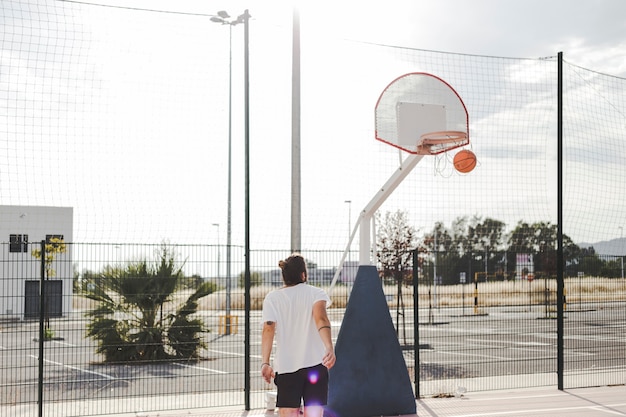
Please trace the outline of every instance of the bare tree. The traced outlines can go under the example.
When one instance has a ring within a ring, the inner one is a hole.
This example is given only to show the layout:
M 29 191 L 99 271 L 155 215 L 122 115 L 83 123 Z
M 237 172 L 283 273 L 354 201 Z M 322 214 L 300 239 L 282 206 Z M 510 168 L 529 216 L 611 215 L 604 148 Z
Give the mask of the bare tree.
M 407 267 L 412 256 L 412 252 L 416 247 L 416 230 L 409 222 L 408 215 L 405 211 L 399 210 L 393 213 L 387 212 L 382 219 L 378 212 L 376 216 L 377 232 L 377 258 L 379 266 L 379 273 L 383 281 L 389 281 L 394 282 L 397 286 L 397 294 L 398 304 L 396 318 L 396 329 L 398 335 L 400 315 L 404 318 L 404 305 L 402 297 L 402 287 L 403 283 L 411 284 L 412 269 Z

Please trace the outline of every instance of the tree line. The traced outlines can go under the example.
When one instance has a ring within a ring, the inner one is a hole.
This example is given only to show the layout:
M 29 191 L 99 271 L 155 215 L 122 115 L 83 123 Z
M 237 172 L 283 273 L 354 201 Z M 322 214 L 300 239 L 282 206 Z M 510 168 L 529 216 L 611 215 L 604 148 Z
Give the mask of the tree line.
M 440 284 L 458 284 L 461 273 L 465 273 L 468 281 L 473 279 L 475 272 L 481 272 L 481 277 L 489 276 L 493 279 L 509 280 L 522 278 L 521 274 L 532 270 L 534 278 L 555 278 L 557 271 L 558 226 L 547 221 L 531 223 L 519 221 L 509 233 L 506 223 L 489 217 L 458 217 L 448 228 L 441 222 L 437 222 L 432 229 L 419 237 L 415 228 L 411 225 L 407 212 L 400 210 L 377 215 L 377 255 L 381 277 L 389 281 L 410 283 L 412 279 L 412 251 L 418 250 L 418 264 L 420 280 L 433 283 L 434 274 L 441 278 Z M 566 276 L 577 276 L 581 273 L 587 276 L 621 277 L 621 258 L 605 259 L 596 254 L 593 247 L 583 248 L 575 244 L 569 236 L 563 233 L 563 251 Z M 527 255 L 532 261 L 532 265 L 519 265 L 519 255 Z

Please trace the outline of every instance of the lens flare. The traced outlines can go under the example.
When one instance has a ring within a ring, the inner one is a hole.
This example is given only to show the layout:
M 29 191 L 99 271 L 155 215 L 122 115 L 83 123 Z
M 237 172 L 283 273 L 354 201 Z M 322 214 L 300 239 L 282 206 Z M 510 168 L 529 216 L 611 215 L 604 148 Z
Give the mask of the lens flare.
M 309 373 L 309 380 L 311 384 L 315 384 L 318 382 L 319 376 L 317 372 L 315 371 Z

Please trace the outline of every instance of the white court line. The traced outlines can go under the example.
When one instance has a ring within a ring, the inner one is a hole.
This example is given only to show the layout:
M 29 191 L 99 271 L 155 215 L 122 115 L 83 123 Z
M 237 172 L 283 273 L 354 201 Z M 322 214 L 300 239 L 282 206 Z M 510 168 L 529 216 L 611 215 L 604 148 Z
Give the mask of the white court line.
M 569 371 L 569 373 L 573 376 L 583 374 L 588 370 L 592 370 L 595 372 L 603 372 L 607 371 L 611 372 L 616 371 L 624 371 L 624 367 L 622 366 L 616 366 L 598 367 L 591 365 L 593 366 L 588 366 L 587 368 Z
M 519 345 L 517 346 L 504 346 L 509 350 L 514 350 L 512 351 L 520 350 L 526 352 L 543 352 L 547 349 L 542 349 L 542 347 L 547 346 L 553 346 L 549 343 L 533 342 L 512 342 L 508 341 L 504 342 L 494 341 L 493 344 L 510 345 Z M 578 352 L 566 351 L 566 356 L 596 356 L 596 353 L 582 352 Z M 473 343 L 472 346 L 479 346 L 494 347 L 490 344 Z M 469 341 L 475 342 L 478 340 L 472 339 L 466 339 Z M 446 352 L 438 351 L 435 348 L 435 352 L 442 353 Z M 461 345 L 455 343 L 450 345 Z M 438 345 L 444 344 L 446 343 L 438 343 Z M 492 357 L 498 358 L 496 355 Z
M 458 352 L 436 351 L 434 352 L 437 354 L 444 354 L 449 355 L 466 356 L 479 357 L 490 358 L 494 358 L 502 360 L 513 360 L 514 358 L 507 357 L 503 357 L 492 355 L 477 354 Z
M 471 346 L 486 347 L 492 348 L 496 345 L 500 345 L 505 347 L 513 342 L 505 341 L 487 341 L 480 339 L 467 338 L 463 340 L 466 342 L 471 342 Z M 459 342 L 451 342 L 434 339 L 427 339 L 422 342 L 435 346 L 439 347 L 444 346 L 455 346 L 466 347 L 469 345 L 467 343 Z
M 571 351 L 565 351 L 565 355 L 568 356 L 596 356 L 599 354 L 592 352 L 579 352 L 573 351 L 569 350 Z
M 565 411 L 586 410 L 590 410 L 599 411 L 614 415 L 624 416 L 624 413 L 606 408 L 609 407 L 620 407 L 626 405 L 626 403 L 622 403 L 618 404 L 610 404 L 606 406 L 599 406 L 595 405 L 564 407 L 546 408 L 534 409 L 519 411 L 513 411 L 483 412 L 479 414 L 457 414 L 449 416 L 451 417 L 477 417 L 494 416 L 517 415 L 519 416 L 524 415 L 559 415 L 557 413 Z
M 44 362 L 74 370 L 81 372 L 95 375 L 103 377 L 110 380 L 116 380 L 117 378 L 109 375 L 87 370 L 81 369 L 70 365 L 66 365 L 61 363 L 45 359 L 44 358 Z M 182 364 L 175 363 L 175 365 L 188 368 L 202 370 L 220 374 L 227 374 L 228 372 L 216 370 L 214 369 L 197 366 L 193 366 Z M 37 360 L 39 359 L 36 355 L 28 355 Z
M 61 345 L 73 347 L 79 346 L 78 345 L 74 344 L 72 344 L 55 340 L 50 341 L 52 342 Z
M 511 343 L 516 345 L 531 346 L 551 346 L 551 344 L 550 343 L 538 342 L 513 342 Z
M 229 373 L 225 371 L 221 371 L 209 368 L 206 368 L 194 365 L 187 365 L 178 363 L 174 363 L 174 365 L 187 368 L 200 370 L 207 371 L 220 374 L 226 374 Z
M 213 349 L 207 349 L 208 352 L 211 352 L 221 354 L 234 356 L 241 357 L 245 357 L 245 354 L 238 353 L 232 352 L 221 351 Z M 250 358 L 261 358 L 261 356 L 259 355 L 250 355 Z
M 207 351 L 221 354 L 235 356 L 242 357 L 246 356 L 244 354 L 233 352 L 229 352 L 217 350 L 211 349 L 207 349 Z
M 434 333 L 442 333 L 446 332 L 451 333 L 479 334 L 486 335 L 493 335 L 516 334 L 512 332 L 507 330 L 503 330 L 496 328 L 483 328 L 469 329 L 461 327 L 454 327 L 452 326 L 444 328 L 434 327 L 428 327 L 422 328 L 420 325 L 420 332 L 425 331 L 430 331 Z
M 619 336 L 610 336 L 606 337 L 603 335 L 580 335 L 577 334 L 573 335 L 564 335 L 564 340 L 572 340 L 593 341 L 597 341 L 620 342 L 624 342 L 623 337 Z M 540 337 L 552 340 L 556 340 L 557 334 L 548 333 L 538 334 L 540 335 L 535 334 L 536 337 Z
M 535 353 L 536 352 L 541 353 L 545 353 L 545 355 L 551 354 L 553 353 L 555 354 L 557 352 L 548 352 L 547 353 L 545 349 L 538 348 L 522 347 L 510 347 L 507 349 L 514 351 L 531 352 Z M 552 356 L 554 355 L 550 355 L 550 357 Z
M 476 343 L 477 345 L 484 346 L 482 345 L 492 346 L 493 344 L 497 344 L 506 345 L 512 343 L 508 341 L 486 341 L 482 339 L 477 339 L 469 338 L 465 340 L 467 341 Z M 465 346 L 465 344 L 457 343 L 461 345 Z
M 547 398 L 552 397 L 559 397 L 564 394 L 538 394 L 536 395 L 523 395 L 511 397 L 481 397 L 480 399 L 476 398 L 476 400 L 485 401 L 503 401 L 521 399 Z
M 87 370 L 82 369 L 70 365 L 66 365 L 61 363 L 45 359 L 44 358 L 44 362 L 63 367 L 81 372 L 96 375 L 110 380 L 114 380 L 118 379 L 114 377 L 109 375 Z M 28 355 L 38 361 L 39 357 L 34 355 Z
M 623 337 L 617 336 L 609 336 L 605 337 L 604 335 L 575 335 L 571 336 L 564 336 L 564 339 L 571 340 L 593 341 L 608 342 L 624 342 Z
M 541 412 L 543 416 L 544 411 L 560 411 L 582 409 L 587 409 L 601 411 L 611 414 L 624 416 L 624 413 L 618 411 L 606 409 L 613 407 L 620 407 L 626 405 L 626 403 L 622 403 L 618 404 L 596 405 L 591 405 L 571 407 L 564 407 L 545 409 L 540 409 L 517 411 L 482 412 L 479 414 L 465 414 L 453 415 L 449 417 L 470 417 L 491 416 L 514 415 L 519 415 L 526 414 L 537 415 L 534 413 Z M 476 398 L 476 401 L 486 402 L 491 401 L 505 402 L 508 400 L 533 399 L 544 398 L 561 397 L 563 394 L 539 394 L 537 395 L 518 396 L 510 397 L 481 397 L 480 399 Z

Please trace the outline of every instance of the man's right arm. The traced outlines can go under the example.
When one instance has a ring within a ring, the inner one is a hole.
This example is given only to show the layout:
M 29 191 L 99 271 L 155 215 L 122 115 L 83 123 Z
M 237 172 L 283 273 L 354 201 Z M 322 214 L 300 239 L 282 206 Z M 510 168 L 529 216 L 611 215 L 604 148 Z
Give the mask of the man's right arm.
M 261 373 L 264 379 L 268 384 L 274 376 L 274 372 L 270 362 L 270 359 L 272 348 L 275 332 L 275 322 L 271 321 L 267 321 L 263 323 L 261 347 L 261 359 L 262 357 Z

